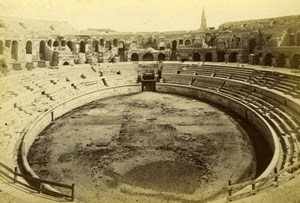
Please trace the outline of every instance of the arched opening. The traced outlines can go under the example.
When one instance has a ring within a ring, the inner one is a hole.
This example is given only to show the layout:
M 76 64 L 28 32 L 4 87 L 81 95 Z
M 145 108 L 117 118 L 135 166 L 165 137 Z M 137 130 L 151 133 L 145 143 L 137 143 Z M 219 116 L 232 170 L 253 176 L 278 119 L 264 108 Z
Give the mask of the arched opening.
M 177 41 L 175 40 L 173 41 L 172 42 L 172 50 L 177 50 Z
M 85 41 L 81 41 L 79 45 L 79 52 L 81 53 L 85 53 L 86 49 L 86 45 Z
M 193 53 L 193 61 L 200 61 L 201 59 L 201 57 L 199 53 Z
M 280 67 L 284 67 L 286 63 L 286 55 L 284 54 L 280 54 L 277 59 L 276 62 L 277 66 Z
M 223 52 L 219 51 L 218 53 L 217 51 L 217 62 L 224 62 L 225 60 L 225 52 Z
M 31 41 L 27 41 L 26 44 L 26 54 L 32 54 L 32 42 Z
M 118 42 L 118 53 L 121 57 L 120 58 L 121 61 L 125 61 L 125 43 L 123 41 L 119 41 L 121 42 Z
M 66 40 L 62 40 L 61 42 L 61 46 L 66 46 Z
M 251 39 L 249 42 L 249 54 L 252 54 L 253 53 L 256 46 L 256 40 L 255 39 Z
M 185 62 L 190 60 L 187 58 L 183 58 L 182 57 L 181 62 Z M 179 70 L 179 73 L 177 72 L 179 75 L 180 71 Z
M 100 39 L 100 45 L 103 46 L 104 46 L 104 39 Z
M 105 46 L 106 49 L 111 50 L 112 49 L 112 45 L 111 41 L 106 41 Z
M 125 43 L 122 41 L 121 40 L 118 44 L 118 48 L 120 49 L 125 48 Z
M 264 60 L 264 65 L 269 66 L 273 65 L 272 64 L 272 61 L 273 55 L 269 53 L 265 55 Z
M 158 55 L 158 61 L 165 61 L 166 56 L 164 55 L 166 54 L 160 53 Z
M 96 40 L 94 40 L 92 45 L 94 53 L 95 52 L 99 52 L 99 48 L 98 43 Z
M 191 40 L 187 39 L 185 42 L 185 46 L 191 45 Z
M 12 43 L 11 54 L 11 58 L 15 60 L 18 60 L 18 43 L 15 39 Z
M 154 59 L 154 58 L 153 54 L 149 53 L 147 53 L 143 55 L 143 61 L 153 61 Z
M 3 46 L 3 42 L 4 41 L 0 40 L 0 54 L 3 54 L 4 47 Z
M 183 40 L 181 38 L 179 41 L 179 45 L 182 45 L 183 44 Z
M 117 39 L 113 39 L 113 46 L 116 47 L 118 46 L 118 40 Z
M 45 52 L 46 42 L 42 40 L 39 45 L 39 54 L 40 60 L 45 60 Z
M 205 53 L 205 61 L 211 62 L 212 60 L 212 53 L 208 52 L 209 53 Z
M 300 33 L 297 33 L 297 41 L 296 39 L 297 43 L 297 46 L 300 46 Z
M 50 47 L 52 47 L 52 40 L 50 38 L 47 42 L 47 45 Z
M 133 53 L 131 56 L 131 61 L 139 61 L 139 55 L 137 53 Z
M 260 58 L 262 57 L 262 53 L 257 54 L 259 55 L 254 55 L 253 59 L 253 63 L 254 65 L 258 65 L 260 62 Z
M 289 41 L 290 41 L 289 45 L 291 46 L 295 46 L 296 45 L 295 40 L 295 36 L 294 35 L 290 35 L 290 37 Z
M 53 47 L 59 47 L 60 45 L 60 44 L 56 39 L 53 44 Z
M 73 45 L 72 41 L 67 41 L 67 45 L 69 49 L 73 52 L 74 48 L 73 50 Z
M 300 55 L 298 54 L 294 54 L 291 59 L 291 67 L 294 68 L 299 68 L 300 62 Z
M 229 56 L 229 62 L 233 62 L 233 63 L 237 62 L 237 57 L 238 53 L 236 52 L 232 52 Z
M 63 65 L 64 66 L 70 65 L 69 62 L 64 62 Z

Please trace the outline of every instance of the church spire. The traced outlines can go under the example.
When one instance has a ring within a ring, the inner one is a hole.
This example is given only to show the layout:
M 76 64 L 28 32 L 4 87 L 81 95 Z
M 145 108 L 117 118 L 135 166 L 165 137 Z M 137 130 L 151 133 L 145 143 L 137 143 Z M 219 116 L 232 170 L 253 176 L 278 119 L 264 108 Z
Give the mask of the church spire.
M 202 16 L 201 20 L 201 24 L 200 29 L 206 29 L 207 28 L 206 19 L 204 8 L 204 5 L 203 7 Z

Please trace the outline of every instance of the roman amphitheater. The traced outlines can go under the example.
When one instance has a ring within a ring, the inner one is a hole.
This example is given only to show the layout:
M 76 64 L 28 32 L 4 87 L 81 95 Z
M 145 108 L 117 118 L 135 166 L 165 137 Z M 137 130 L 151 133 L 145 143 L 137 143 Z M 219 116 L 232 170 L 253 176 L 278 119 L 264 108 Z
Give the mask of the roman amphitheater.
M 75 30 L 68 22 L 43 21 L 0 16 L 0 151 L 0 202 L 20 203 L 89 202 L 219 202 L 300 202 L 300 77 L 300 15 L 275 18 L 224 23 L 217 28 L 207 27 L 203 16 L 201 29 L 188 31 L 128 33 L 102 29 Z

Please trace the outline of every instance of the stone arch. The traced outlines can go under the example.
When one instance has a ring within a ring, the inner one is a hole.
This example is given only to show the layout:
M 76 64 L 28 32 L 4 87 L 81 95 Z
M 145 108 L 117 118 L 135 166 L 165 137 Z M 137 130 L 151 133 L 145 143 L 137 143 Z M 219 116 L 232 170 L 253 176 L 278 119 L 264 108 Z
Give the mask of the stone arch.
M 273 65 L 272 64 L 272 60 L 273 56 L 271 53 L 267 53 L 265 56 L 263 62 L 264 60 L 264 65 L 269 66 Z
M 99 52 L 99 50 L 98 41 L 94 40 L 92 45 L 94 52 Z
M 154 57 L 152 53 L 145 53 L 143 56 L 143 61 L 153 61 L 154 59 Z
M 61 42 L 61 46 L 66 46 L 66 40 L 62 40 Z
M 179 45 L 182 45 L 183 44 L 183 40 L 181 38 L 179 41 Z
M 254 55 L 253 59 L 253 63 L 254 65 L 258 65 L 260 62 L 260 58 L 262 57 L 262 53 L 261 51 L 258 55 Z
M 232 52 L 229 56 L 229 62 L 233 62 L 233 63 L 237 62 L 237 57 L 238 53 L 236 52 Z
M 252 54 L 253 53 L 256 46 L 256 40 L 255 39 L 251 39 L 248 44 L 249 48 L 249 54 Z
M 159 53 L 158 56 L 158 61 L 165 61 L 166 57 L 164 53 Z
M 3 42 L 4 41 L 0 40 L 0 54 L 3 54 L 4 49 Z
M 279 54 L 276 61 L 276 65 L 279 67 L 284 67 L 286 63 L 286 55 L 284 54 Z
M 32 54 L 32 42 L 31 41 L 27 41 L 26 44 L 26 54 Z
M 80 41 L 79 46 L 79 52 L 81 53 L 85 53 L 86 51 L 86 45 L 85 41 Z
M 210 52 L 205 53 L 205 54 L 204 58 L 205 56 L 205 61 L 211 62 L 212 60 L 212 53 Z
M 66 61 L 66 62 L 63 63 L 63 67 L 64 66 L 70 65 L 70 63 Z
M 59 41 L 55 40 L 53 43 L 53 47 L 59 47 L 60 45 Z
M 39 49 L 39 56 L 40 60 L 44 60 L 45 58 L 45 53 L 46 43 L 43 39 L 41 42 L 40 40 Z
M 118 48 L 121 49 L 125 48 L 125 44 L 124 41 L 119 41 L 118 44 Z
M 110 50 L 112 49 L 112 45 L 111 41 L 106 41 L 105 44 L 105 49 L 106 47 L 109 51 Z
M 200 61 L 201 59 L 201 58 L 200 54 L 196 52 L 197 53 L 193 53 L 193 61 Z
M 289 41 L 290 41 L 289 44 L 291 46 L 295 46 L 296 45 L 295 40 L 296 42 L 295 37 L 294 35 L 290 35 L 289 38 L 290 38 Z
M 113 45 L 114 47 L 118 47 L 118 40 L 117 39 L 113 39 Z
M 295 45 L 300 46 L 300 33 L 297 33 L 297 41 L 296 39 L 297 43 L 297 44 Z
M 139 61 L 139 55 L 137 53 L 133 53 L 131 56 L 131 61 Z
M 73 42 L 71 41 L 67 41 L 67 45 L 69 49 L 73 52 L 74 51 Z
M 217 54 L 217 62 L 224 62 L 225 60 L 225 52 L 221 51 L 218 51 Z
M 104 46 L 104 39 L 100 39 L 100 45 L 103 46 Z
M 177 42 L 178 41 L 174 40 L 172 42 L 172 50 L 177 50 Z
M 300 55 L 298 54 L 294 54 L 291 59 L 291 63 L 290 61 L 291 65 L 291 67 L 294 68 L 299 68 L 300 62 Z
M 11 54 L 11 58 L 15 60 L 18 60 L 18 41 L 14 40 L 13 42 L 12 40 Z
M 191 43 L 191 40 L 187 39 L 187 41 L 186 39 L 184 43 L 185 45 L 186 46 L 191 45 L 192 41 Z
M 50 47 L 52 47 L 52 40 L 50 38 L 47 42 L 47 45 Z

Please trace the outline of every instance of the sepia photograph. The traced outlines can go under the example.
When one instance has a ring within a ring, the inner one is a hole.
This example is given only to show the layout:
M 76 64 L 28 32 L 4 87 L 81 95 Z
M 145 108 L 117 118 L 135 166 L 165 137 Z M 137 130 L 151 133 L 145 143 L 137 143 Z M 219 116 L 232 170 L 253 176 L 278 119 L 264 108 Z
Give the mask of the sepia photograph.
M 0 0 L 0 203 L 203 203 L 300 203 L 300 0 L 87 0 Z

